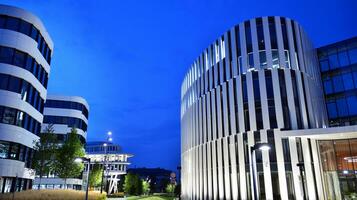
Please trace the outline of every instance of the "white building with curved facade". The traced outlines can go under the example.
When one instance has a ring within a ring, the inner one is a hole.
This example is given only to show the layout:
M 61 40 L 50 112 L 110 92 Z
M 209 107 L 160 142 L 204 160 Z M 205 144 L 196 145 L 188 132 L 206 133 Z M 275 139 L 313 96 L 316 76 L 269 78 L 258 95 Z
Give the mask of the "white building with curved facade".
M 325 172 L 321 162 L 328 162 L 320 158 L 327 152 L 320 152 L 320 140 L 348 138 L 357 138 L 357 126 L 327 128 L 328 121 L 319 66 L 316 51 L 301 26 L 295 21 L 288 18 L 275 16 L 255 18 L 236 25 L 222 35 L 200 54 L 189 69 L 183 81 L 181 89 L 181 139 L 182 199 L 332 199 L 330 195 L 340 187 L 337 182 L 331 181 L 337 177 Z M 269 143 L 271 147 L 270 151 L 252 151 L 251 147 L 260 143 Z M 334 199 L 342 199 L 337 195 L 332 195 Z M 255 197 L 253 188 L 257 188 Z M 252 175 L 256 170 L 256 176 Z
M 49 124 L 53 126 L 54 132 L 57 136 L 59 144 L 64 142 L 68 133 L 71 132 L 71 128 L 76 128 L 78 136 L 82 143 L 85 144 L 86 140 L 88 124 L 89 106 L 87 102 L 84 98 L 76 96 L 68 96 L 48 95 L 44 107 L 44 118 L 42 126 L 42 132 L 45 131 Z M 37 177 L 34 182 L 33 188 L 38 190 L 38 185 L 40 182 L 40 189 L 55 189 L 64 188 L 65 183 L 64 179 L 59 178 L 54 174 L 49 174 L 40 180 Z M 82 189 L 82 176 L 67 179 L 66 184 L 67 188 L 78 189 Z
M 53 43 L 40 19 L 26 11 L 15 7 L 0 5 L 0 193 L 24 190 L 30 188 L 35 175 L 34 171 L 31 167 L 31 161 L 33 153 L 34 141 L 38 140 L 43 118 L 43 108 L 47 93 L 47 86 L 50 70 L 50 64 L 53 48 Z

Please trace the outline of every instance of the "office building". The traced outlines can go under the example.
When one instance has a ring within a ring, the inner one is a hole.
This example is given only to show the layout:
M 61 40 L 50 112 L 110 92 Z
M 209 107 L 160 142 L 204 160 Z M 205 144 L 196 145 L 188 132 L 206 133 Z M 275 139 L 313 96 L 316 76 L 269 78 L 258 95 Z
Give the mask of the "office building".
M 31 161 L 34 151 L 34 141 L 38 140 L 43 118 L 43 110 L 44 104 L 47 94 L 47 86 L 50 70 L 50 66 L 53 49 L 53 43 L 41 20 L 32 14 L 24 10 L 12 6 L 0 5 L 0 193 L 30 189 L 36 172 L 31 167 Z
M 84 98 L 76 96 L 62 96 L 48 95 L 47 99 L 44 106 L 44 117 L 42 127 L 42 132 L 45 131 L 48 125 L 52 125 L 58 141 L 60 146 L 66 139 L 67 135 L 71 131 L 72 127 L 76 129 L 78 136 L 82 143 L 85 144 L 86 142 L 87 130 L 88 124 L 89 106 L 87 102 Z M 41 179 L 40 189 L 55 189 L 64 188 L 65 180 L 57 177 L 55 173 L 51 173 Z M 73 177 L 66 180 L 67 188 L 76 189 L 82 189 L 82 176 L 77 177 Z M 34 182 L 33 188 L 38 190 L 38 184 L 40 183 L 40 179 L 36 178 Z
M 130 165 L 129 158 L 134 156 L 131 154 L 123 153 L 121 148 L 119 145 L 108 142 L 88 142 L 86 146 L 86 157 L 91 160 L 91 170 L 94 164 L 98 164 L 102 166 L 104 165 L 104 172 L 103 176 L 104 180 L 103 189 L 109 194 L 116 193 L 120 190 L 118 188 L 119 184 L 118 184 L 123 175 L 125 175 L 127 172 L 128 165 Z M 83 176 L 85 181 L 88 174 L 88 164 Z
M 303 28 L 295 21 L 288 18 L 276 16 L 272 17 L 260 17 L 243 22 L 233 27 L 222 35 L 200 54 L 189 69 L 184 78 L 181 89 L 181 131 L 182 199 L 340 199 L 353 198 L 356 190 L 357 126 L 353 126 L 354 108 L 347 103 L 355 101 L 355 95 L 351 85 L 336 89 L 345 79 L 334 78 L 349 72 L 349 81 L 353 83 L 353 73 L 356 57 L 356 46 L 355 39 L 342 42 L 340 49 L 339 44 L 315 49 Z M 337 82 L 332 84 L 333 90 L 327 94 L 327 79 Z M 345 105 L 336 101 L 343 96 Z M 336 67 L 336 59 L 341 67 Z M 325 71 L 320 72 L 320 64 Z M 331 106 L 334 100 L 335 111 Z M 270 148 L 257 148 L 264 145 Z M 348 112 L 342 115 L 338 112 Z

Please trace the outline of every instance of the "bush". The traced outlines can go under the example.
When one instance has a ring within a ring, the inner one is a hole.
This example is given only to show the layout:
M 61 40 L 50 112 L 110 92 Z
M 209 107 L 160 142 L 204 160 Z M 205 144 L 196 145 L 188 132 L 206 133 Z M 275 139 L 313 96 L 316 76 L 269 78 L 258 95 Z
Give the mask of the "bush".
M 63 190 L 57 189 L 59 190 L 30 190 L 18 192 L 15 193 L 15 200 L 83 200 L 85 197 L 85 192 L 83 191 L 71 190 Z M 99 192 L 91 191 L 89 193 L 88 199 L 91 200 L 104 200 L 106 199 L 106 195 L 105 193 L 101 194 Z M 12 193 L 8 193 L 4 194 L 0 194 L 0 199 L 5 200 L 12 200 Z

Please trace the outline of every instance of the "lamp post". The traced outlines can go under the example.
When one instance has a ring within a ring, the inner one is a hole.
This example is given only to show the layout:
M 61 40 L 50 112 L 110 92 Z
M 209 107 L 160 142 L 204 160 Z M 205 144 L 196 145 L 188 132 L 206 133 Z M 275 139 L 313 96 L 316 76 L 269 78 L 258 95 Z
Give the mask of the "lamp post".
M 104 192 L 103 191 L 104 174 L 104 166 L 108 167 L 106 166 L 107 164 L 107 145 L 109 144 L 105 143 L 103 145 L 105 153 L 103 164 L 102 180 L 101 181 L 101 189 L 100 193 Z M 112 133 L 110 130 L 107 134 L 107 142 L 112 142 Z
M 254 200 L 258 200 L 259 198 L 257 182 L 257 180 L 256 173 L 257 175 L 256 169 L 256 165 L 255 152 L 256 150 L 263 151 L 267 151 L 271 149 L 271 145 L 268 143 L 257 143 L 250 147 L 250 150 L 251 154 L 250 161 L 252 165 L 252 170 L 253 186 Z M 254 159 L 253 157 L 254 155 Z
M 88 171 L 87 169 L 88 173 L 87 178 L 86 182 L 87 180 L 87 185 L 85 197 L 85 200 L 88 200 L 88 196 L 89 184 L 90 171 L 90 167 L 91 161 L 90 163 L 90 158 L 80 157 L 81 158 L 77 158 L 76 157 L 75 162 L 79 163 L 84 162 L 82 163 L 87 162 L 88 164 Z

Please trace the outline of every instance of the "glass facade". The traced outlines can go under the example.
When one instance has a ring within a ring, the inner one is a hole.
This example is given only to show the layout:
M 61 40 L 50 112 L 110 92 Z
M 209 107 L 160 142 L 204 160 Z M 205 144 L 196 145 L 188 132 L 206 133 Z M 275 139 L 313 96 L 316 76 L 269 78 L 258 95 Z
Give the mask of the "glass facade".
M 74 128 L 78 128 L 84 131 L 85 133 L 87 130 L 87 125 L 82 119 L 71 117 L 55 116 L 45 115 L 44 118 L 43 123 L 50 124 L 65 124 L 69 126 L 70 127 Z
M 322 79 L 326 101 L 326 105 L 328 113 L 330 127 L 331 126 L 357 125 L 357 50 L 357 37 L 353 38 L 324 47 L 318 49 L 318 54 Z
M 357 139 L 351 139 L 349 140 L 339 140 L 319 141 L 319 147 L 324 183 L 324 189 L 328 195 L 328 199 L 355 199 L 357 196 Z
M 45 107 L 54 108 L 74 109 L 77 110 L 82 111 L 82 113 L 88 120 L 88 110 L 83 104 L 76 102 L 66 101 L 58 100 L 54 100 L 48 99 L 47 101 L 46 99 Z
M 0 88 L 1 90 L 5 90 L 21 94 L 21 99 L 29 103 L 30 104 L 37 110 L 41 113 L 43 112 L 44 102 L 44 101 L 40 96 L 40 94 L 31 84 L 24 80 L 17 77 L 5 74 L 0 73 Z
M 26 53 L 15 49 L 10 47 L 0 46 L 0 63 L 2 63 L 14 65 L 24 69 L 28 71 L 34 75 L 40 82 L 45 88 L 47 88 L 48 78 L 48 74 L 45 70 L 33 57 Z
M 0 106 L 0 123 L 12 125 L 16 126 L 21 127 L 31 132 L 36 135 L 40 134 L 41 123 L 36 120 L 26 113 L 20 110 L 8 107 L 2 106 Z
M 30 37 L 38 43 L 38 48 L 40 52 L 49 64 L 50 64 L 51 60 L 51 50 L 46 42 L 38 29 L 33 25 L 28 22 L 18 18 L 10 16 L 2 15 L 0 15 L 0 29 L 6 29 L 16 31 L 24 34 Z
M 0 141 L 0 159 L 7 159 L 18 160 L 24 162 L 26 167 L 29 168 L 31 167 L 31 162 L 34 151 L 34 150 L 30 148 L 20 144 L 6 141 Z

